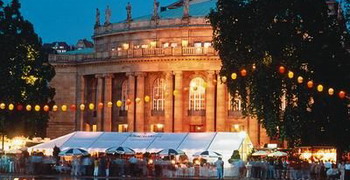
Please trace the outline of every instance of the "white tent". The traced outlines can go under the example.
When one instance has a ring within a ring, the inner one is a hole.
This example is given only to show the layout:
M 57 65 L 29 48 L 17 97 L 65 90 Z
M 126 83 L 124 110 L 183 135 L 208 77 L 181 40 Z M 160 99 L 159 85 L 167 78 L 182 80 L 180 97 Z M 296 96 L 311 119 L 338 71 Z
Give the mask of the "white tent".
M 50 155 L 55 145 L 62 150 L 70 148 L 80 148 L 88 150 L 90 152 L 104 152 L 107 148 L 115 146 L 122 146 L 131 148 L 137 152 L 157 152 L 163 149 L 171 148 L 177 150 L 183 150 L 190 159 L 194 153 L 209 150 L 214 151 L 223 155 L 223 160 L 227 166 L 227 161 L 232 155 L 234 150 L 239 150 L 240 154 L 243 159 L 246 159 L 247 155 L 252 150 L 252 144 L 247 134 L 242 132 L 240 133 L 218 132 L 204 133 L 128 133 L 106 132 L 74 132 L 69 134 L 39 145 L 28 148 L 28 152 L 39 151 L 43 152 L 46 154 Z

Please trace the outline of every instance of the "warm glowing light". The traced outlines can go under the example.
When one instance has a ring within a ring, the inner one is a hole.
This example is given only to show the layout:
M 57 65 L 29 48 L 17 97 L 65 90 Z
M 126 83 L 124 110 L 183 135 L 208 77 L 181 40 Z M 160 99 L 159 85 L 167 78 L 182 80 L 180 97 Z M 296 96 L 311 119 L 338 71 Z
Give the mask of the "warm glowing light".
M 118 100 L 116 103 L 117 107 L 121 107 L 123 103 L 121 102 L 123 101 Z
M 128 50 L 129 48 L 129 44 L 128 43 L 124 43 L 123 45 L 122 43 L 122 47 L 124 50 Z
M 280 66 L 279 69 L 279 73 L 284 74 L 286 69 L 285 68 L 284 66 Z
M 317 91 L 320 92 L 322 92 L 324 88 L 323 85 L 319 84 L 317 87 Z
M 127 99 L 126 104 L 129 105 L 133 102 L 129 99 Z
M 244 77 L 248 74 L 247 73 L 246 69 L 242 69 L 240 72 L 242 77 Z
M 188 40 L 182 40 L 182 47 L 188 47 Z
M 68 108 L 67 105 L 63 105 L 62 104 L 61 109 L 63 112 L 67 111 Z
M 102 109 L 104 105 L 101 101 L 98 105 L 98 108 L 101 109 Z
M 288 73 L 288 78 L 292 79 L 294 76 L 294 72 L 290 71 Z
M 221 80 L 224 84 L 227 80 L 227 77 L 226 76 L 222 76 L 221 79 Z
M 74 104 L 73 103 L 70 107 L 71 112 L 72 111 L 75 111 L 76 109 L 76 105 Z
M 136 103 L 140 103 L 141 101 L 141 99 L 137 97 L 135 100 Z
M 58 109 L 58 106 L 57 105 L 53 105 L 52 109 L 55 113 Z
M 14 108 L 14 105 L 13 104 L 9 104 L 8 108 L 11 112 Z
M 311 80 L 307 82 L 307 87 L 309 88 L 313 88 L 313 84 L 314 86 L 313 81 L 312 82 Z
M 329 88 L 328 90 L 328 94 L 332 96 L 333 94 L 334 96 L 334 89 L 333 88 Z
M 178 90 L 174 90 L 173 93 L 174 96 L 176 96 L 180 93 L 179 92 Z
M 39 105 L 35 105 L 34 110 L 36 111 L 40 111 L 41 107 Z
M 0 109 L 2 109 L 2 110 L 6 108 L 6 105 L 3 103 L 0 104 Z
M 147 104 L 150 100 L 150 96 L 145 96 L 144 100 Z
M 162 124 L 158 124 L 156 125 L 158 129 L 160 129 L 164 127 L 164 125 Z
M 303 77 L 299 76 L 297 79 L 297 82 L 301 84 L 302 82 L 303 84 Z
M 92 110 L 96 109 L 95 108 L 95 105 L 92 103 L 89 104 L 89 109 Z
M 346 95 L 345 91 L 340 91 L 339 94 L 338 94 L 341 99 L 345 98 Z
M 150 46 L 153 48 L 155 48 L 157 44 L 157 42 L 156 41 L 152 41 L 151 43 L 150 41 Z
M 107 105 L 108 108 L 112 108 L 113 104 L 112 102 L 108 102 Z
M 46 104 L 43 108 L 44 111 L 47 112 L 49 111 L 49 106 L 47 105 Z
M 84 104 L 80 104 L 80 110 L 83 111 L 85 110 L 85 105 Z
M 18 111 L 22 111 L 23 109 L 23 105 L 19 104 L 18 106 L 17 104 L 17 109 Z
M 232 79 L 235 80 L 237 79 L 237 74 L 236 73 L 232 73 L 231 76 Z

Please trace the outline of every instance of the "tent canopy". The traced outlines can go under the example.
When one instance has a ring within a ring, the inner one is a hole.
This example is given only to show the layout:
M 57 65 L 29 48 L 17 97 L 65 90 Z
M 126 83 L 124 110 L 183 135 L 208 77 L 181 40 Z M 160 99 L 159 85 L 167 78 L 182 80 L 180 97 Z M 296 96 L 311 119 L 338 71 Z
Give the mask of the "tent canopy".
M 234 150 L 239 150 L 242 158 L 245 159 L 246 154 L 248 154 L 252 147 L 252 143 L 246 133 L 213 132 L 211 133 L 128 133 L 106 132 L 82 132 L 78 131 L 66 135 L 38 145 L 28 148 L 28 152 L 41 151 L 48 155 L 52 155 L 53 147 L 55 146 L 59 147 L 61 151 L 70 148 L 81 148 L 91 152 L 103 152 L 108 148 L 115 146 L 122 146 L 131 148 L 137 152 L 148 152 L 155 153 L 165 149 L 171 148 L 177 150 L 182 150 L 190 157 L 195 153 L 208 150 L 217 152 L 223 155 L 223 160 L 228 160 L 231 156 Z

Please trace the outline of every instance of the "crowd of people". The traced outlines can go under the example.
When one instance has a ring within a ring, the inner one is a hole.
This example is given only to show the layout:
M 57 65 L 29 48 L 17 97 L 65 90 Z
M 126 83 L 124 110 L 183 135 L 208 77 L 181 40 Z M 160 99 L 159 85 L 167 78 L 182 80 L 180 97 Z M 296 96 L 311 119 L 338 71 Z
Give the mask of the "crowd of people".
M 196 161 L 189 162 L 187 158 L 180 159 L 174 156 L 167 156 L 163 157 L 155 156 L 139 156 L 131 155 L 127 156 L 123 155 L 110 155 L 104 154 L 97 156 L 74 156 L 67 159 L 63 157 L 44 156 L 43 154 L 37 154 L 30 156 L 27 154 L 21 154 L 12 156 L 2 155 L 0 159 L 0 173 L 10 173 L 29 174 L 33 175 L 38 174 L 69 174 L 75 176 L 123 177 L 188 177 L 192 176 L 211 177 L 216 177 L 221 180 L 225 175 L 238 179 L 264 179 L 315 180 L 350 180 L 350 162 L 342 162 L 337 164 L 331 161 L 317 162 L 312 162 L 297 160 L 287 160 L 287 158 L 259 158 L 253 157 L 244 162 L 240 160 L 231 161 L 229 166 L 220 158 L 214 162 Z

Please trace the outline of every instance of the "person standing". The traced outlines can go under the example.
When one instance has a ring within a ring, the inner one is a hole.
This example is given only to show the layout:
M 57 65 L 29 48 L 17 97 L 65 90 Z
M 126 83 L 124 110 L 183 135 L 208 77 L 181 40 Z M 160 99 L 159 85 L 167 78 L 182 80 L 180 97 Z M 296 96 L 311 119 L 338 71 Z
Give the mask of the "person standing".
M 224 162 L 223 162 L 221 157 L 219 157 L 217 161 L 216 160 L 215 164 L 217 171 L 217 175 L 218 179 L 223 179 L 223 170 Z
M 345 167 L 344 162 L 342 162 L 338 164 L 338 168 L 340 173 L 340 178 L 339 176 L 340 180 L 344 180 L 345 178 L 344 179 L 345 175 Z
M 344 179 L 346 180 L 350 180 L 350 161 L 347 161 L 345 165 L 345 175 Z
M 94 161 L 94 175 L 95 177 L 98 176 L 99 162 L 98 158 L 96 157 Z

